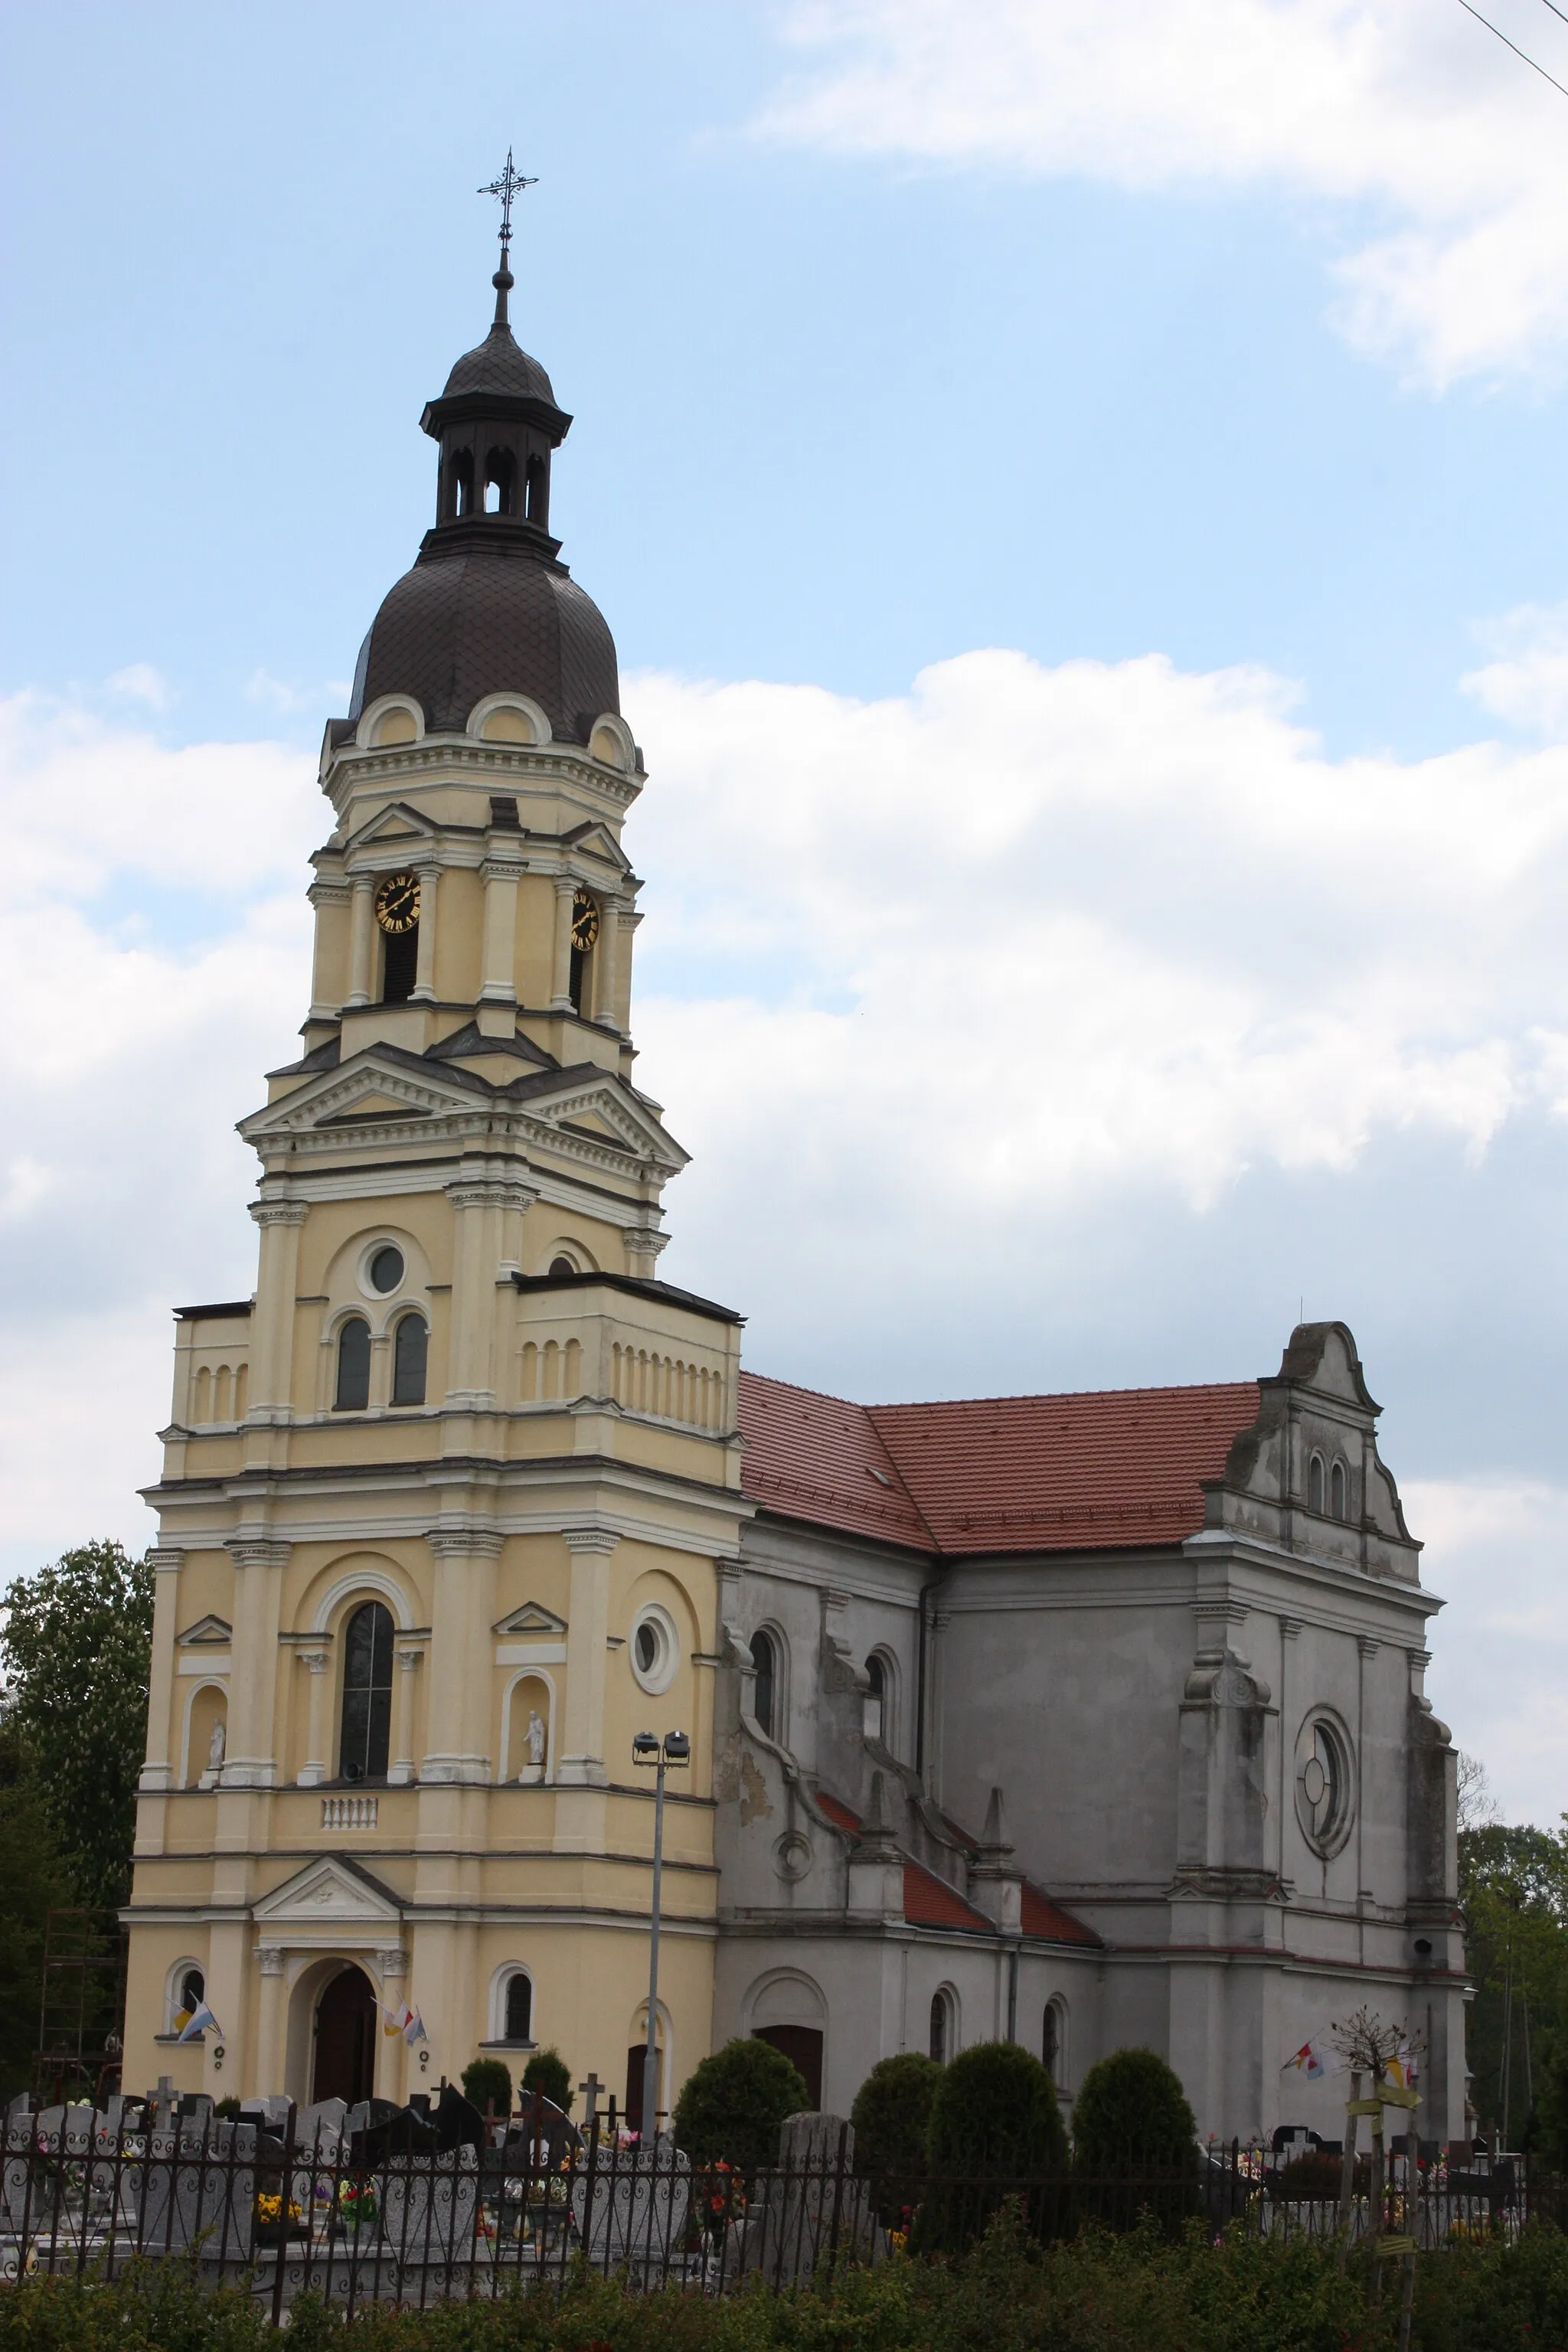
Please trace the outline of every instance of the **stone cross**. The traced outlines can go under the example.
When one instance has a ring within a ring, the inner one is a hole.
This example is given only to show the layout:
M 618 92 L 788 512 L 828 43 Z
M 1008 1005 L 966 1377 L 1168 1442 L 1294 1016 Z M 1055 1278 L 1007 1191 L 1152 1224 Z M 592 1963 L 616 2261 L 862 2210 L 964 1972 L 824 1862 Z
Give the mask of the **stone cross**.
M 597 2102 L 603 2089 L 595 2072 L 590 2074 L 586 2080 L 576 2086 L 585 2102 L 584 2116 L 584 2119 L 585 2126 L 591 2127 L 597 2119 Z
M 157 2084 L 157 2095 L 160 2100 L 170 2100 L 175 2095 L 175 2087 L 171 2078 L 165 2074 L 160 2076 Z

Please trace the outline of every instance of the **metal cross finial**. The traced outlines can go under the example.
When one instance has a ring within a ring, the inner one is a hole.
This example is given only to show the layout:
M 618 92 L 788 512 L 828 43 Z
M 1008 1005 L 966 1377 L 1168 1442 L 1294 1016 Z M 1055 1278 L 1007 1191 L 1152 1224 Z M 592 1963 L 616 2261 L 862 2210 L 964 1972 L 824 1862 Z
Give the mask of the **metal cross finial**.
M 503 269 L 507 263 L 507 255 L 511 235 L 511 208 L 514 197 L 528 186 L 537 184 L 536 176 L 524 175 L 514 169 L 512 152 L 510 146 L 502 173 L 497 179 L 479 188 L 478 192 L 498 197 L 502 205 L 502 220 L 500 233 Z

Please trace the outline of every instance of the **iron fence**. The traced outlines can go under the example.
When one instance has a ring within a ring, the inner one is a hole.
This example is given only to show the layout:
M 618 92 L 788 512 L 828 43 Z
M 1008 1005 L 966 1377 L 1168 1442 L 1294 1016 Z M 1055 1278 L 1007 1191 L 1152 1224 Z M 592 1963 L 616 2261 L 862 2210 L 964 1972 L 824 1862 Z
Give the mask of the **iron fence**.
M 1094 2173 L 1061 2168 L 1024 2174 L 982 2164 L 960 2176 L 858 2169 L 848 2126 L 817 2116 L 784 2126 L 785 2160 L 751 2172 L 693 2164 L 665 2137 L 646 2148 L 601 2119 L 582 2135 L 553 2114 L 482 2121 L 459 2145 L 440 2146 L 435 2126 L 408 2109 L 350 2130 L 300 2129 L 295 2109 L 277 2123 L 216 2117 L 206 2100 L 112 2101 L 106 2107 L 14 2105 L 7 2115 L 0 2200 L 0 2280 L 48 2272 L 111 2280 L 139 2260 L 179 2256 L 207 2284 L 238 2285 L 268 2305 L 276 2321 L 307 2290 L 349 2309 L 366 2301 L 416 2305 L 563 2284 L 579 2268 L 719 2295 L 754 2279 L 772 2288 L 824 2284 L 847 2265 L 875 2264 L 903 2252 L 957 2252 L 1011 2200 L 1032 2234 L 1058 2239 L 1091 2225 L 1126 2229 L 1148 2213 L 1159 2228 L 1237 2223 L 1260 2235 L 1334 2238 L 1390 2252 L 1410 2241 L 1430 2252 L 1474 2236 L 1516 2235 L 1534 2211 L 1562 2220 L 1560 2188 L 1511 2159 L 1482 2173 L 1392 2158 L 1377 2210 L 1363 2169 L 1344 2217 L 1328 2173 L 1339 2158 L 1280 2158 L 1235 2142 L 1175 2165 L 1127 2161 Z

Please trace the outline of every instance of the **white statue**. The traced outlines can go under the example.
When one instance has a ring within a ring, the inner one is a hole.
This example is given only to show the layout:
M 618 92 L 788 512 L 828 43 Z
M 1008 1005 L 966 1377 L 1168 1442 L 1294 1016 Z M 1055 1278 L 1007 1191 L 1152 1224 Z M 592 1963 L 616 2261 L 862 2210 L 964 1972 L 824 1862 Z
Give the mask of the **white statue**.
M 536 1710 L 530 1709 L 526 1736 L 530 1764 L 534 1768 L 541 1768 L 544 1760 L 546 1742 L 546 1725 Z
M 226 1750 L 226 1726 L 224 1717 L 219 1717 L 215 1721 L 209 1744 L 208 1770 L 214 1773 L 218 1772 L 223 1767 Z

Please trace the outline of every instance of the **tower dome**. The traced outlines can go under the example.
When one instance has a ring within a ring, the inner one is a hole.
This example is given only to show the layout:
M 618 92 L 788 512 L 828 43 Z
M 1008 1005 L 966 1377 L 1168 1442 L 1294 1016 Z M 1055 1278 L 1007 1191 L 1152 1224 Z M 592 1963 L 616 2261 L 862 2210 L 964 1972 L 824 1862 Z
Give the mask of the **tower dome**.
M 413 566 L 385 596 L 360 651 L 348 723 L 381 697 L 397 692 L 417 700 L 429 732 L 461 730 L 480 698 L 498 692 L 524 693 L 543 709 L 556 738 L 585 744 L 596 716 L 619 710 L 616 651 L 608 627 L 592 599 L 572 580 L 549 530 L 550 462 L 573 420 L 558 407 L 546 370 L 516 343 L 507 317 L 507 298 L 513 282 L 503 241 L 494 322 L 482 342 L 456 361 L 440 398 L 427 404 L 420 424 L 439 447 L 437 518 Z

